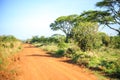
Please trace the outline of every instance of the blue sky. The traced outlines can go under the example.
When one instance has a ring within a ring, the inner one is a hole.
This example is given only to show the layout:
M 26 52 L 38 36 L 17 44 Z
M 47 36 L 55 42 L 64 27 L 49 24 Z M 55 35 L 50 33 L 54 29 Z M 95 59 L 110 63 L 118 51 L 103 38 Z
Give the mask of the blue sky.
M 95 3 L 101 1 L 99 0 L 0 0 L 0 35 L 13 35 L 18 38 L 20 39 L 24 39 L 31 38 L 33 36 L 37 35 L 41 36 L 45 36 L 47 37 L 52 35 L 56 33 L 61 33 L 63 32 L 57 31 L 52 31 L 49 26 L 57 17 L 73 14 L 79 14 L 84 11 L 98 9 L 95 7 Z M 115 32 L 111 30 L 106 28 L 106 29 L 102 30 L 105 31 L 111 35 L 115 34 Z

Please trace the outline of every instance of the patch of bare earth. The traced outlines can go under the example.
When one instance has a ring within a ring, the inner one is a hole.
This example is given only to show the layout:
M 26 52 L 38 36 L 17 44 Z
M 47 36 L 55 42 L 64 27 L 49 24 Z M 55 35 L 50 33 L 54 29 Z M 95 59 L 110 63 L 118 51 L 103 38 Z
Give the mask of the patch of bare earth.
M 29 44 L 25 44 L 24 47 L 24 49 L 19 53 L 19 57 L 17 58 L 18 62 L 17 61 L 15 65 L 17 70 L 18 67 L 19 71 L 18 69 L 18 74 L 16 78 L 16 80 L 98 80 L 96 76 L 91 72 L 87 70 L 84 68 L 82 68 L 78 66 L 71 64 L 65 61 L 68 59 L 62 58 L 56 58 L 52 57 L 48 54 L 46 54 L 46 52 L 38 48 L 34 47 Z

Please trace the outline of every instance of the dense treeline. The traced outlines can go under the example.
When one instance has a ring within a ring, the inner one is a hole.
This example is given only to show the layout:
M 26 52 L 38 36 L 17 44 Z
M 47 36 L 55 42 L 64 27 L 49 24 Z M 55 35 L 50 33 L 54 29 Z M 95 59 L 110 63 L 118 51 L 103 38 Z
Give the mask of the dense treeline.
M 42 36 L 41 37 L 35 36 L 31 37 L 33 38 L 31 39 L 26 40 L 27 43 L 47 43 L 45 44 L 54 43 L 64 42 L 65 40 L 65 36 L 64 35 L 56 34 L 55 34 L 50 37 L 46 37 Z

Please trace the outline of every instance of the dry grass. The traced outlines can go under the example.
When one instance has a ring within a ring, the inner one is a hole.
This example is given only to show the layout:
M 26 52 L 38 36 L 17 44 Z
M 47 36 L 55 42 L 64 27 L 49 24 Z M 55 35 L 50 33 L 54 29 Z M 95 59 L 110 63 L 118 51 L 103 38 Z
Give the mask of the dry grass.
M 9 68 L 12 63 L 13 62 L 9 59 L 12 58 L 13 55 L 16 55 L 14 54 L 21 50 L 22 47 L 21 46 L 22 43 L 20 43 L 22 42 L 16 39 L 12 40 L 13 39 L 9 40 L 3 40 L 5 39 L 0 37 L 0 80 L 14 80 L 14 76 L 13 72 L 9 69 L 11 68 Z

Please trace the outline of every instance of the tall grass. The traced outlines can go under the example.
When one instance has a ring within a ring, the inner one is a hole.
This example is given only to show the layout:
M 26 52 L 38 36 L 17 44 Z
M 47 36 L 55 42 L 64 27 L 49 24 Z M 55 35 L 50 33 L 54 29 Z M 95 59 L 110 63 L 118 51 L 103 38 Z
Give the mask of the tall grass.
M 0 74 L 0 78 L 3 80 L 7 78 L 5 77 L 8 77 L 9 71 L 7 69 L 10 63 L 9 58 L 10 60 L 10 56 L 11 57 L 16 53 L 21 50 L 22 47 L 21 46 L 22 42 L 21 44 L 21 41 L 17 39 L 13 36 L 0 36 L 0 72 L 4 73 L 2 74 Z M 6 72 L 7 76 L 2 77 L 1 75 L 5 74 Z
M 102 47 L 99 51 L 98 49 L 93 52 L 77 52 L 72 56 L 72 60 L 73 62 L 78 64 L 83 65 L 91 69 L 97 71 L 95 70 L 100 71 L 104 73 L 106 73 L 104 74 L 110 77 L 115 78 L 116 78 L 120 79 L 120 51 L 119 49 L 115 49 L 103 47 L 103 49 Z

